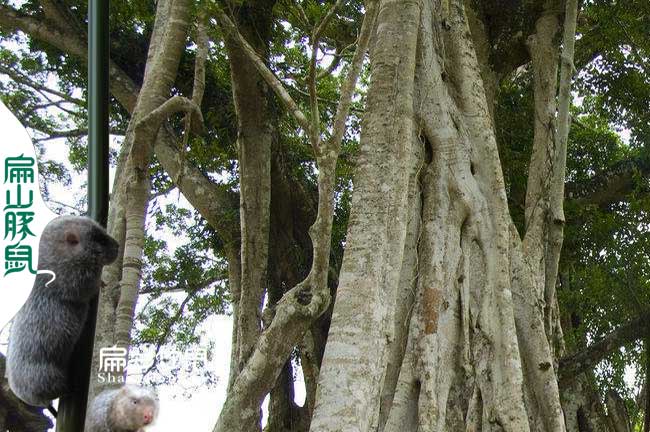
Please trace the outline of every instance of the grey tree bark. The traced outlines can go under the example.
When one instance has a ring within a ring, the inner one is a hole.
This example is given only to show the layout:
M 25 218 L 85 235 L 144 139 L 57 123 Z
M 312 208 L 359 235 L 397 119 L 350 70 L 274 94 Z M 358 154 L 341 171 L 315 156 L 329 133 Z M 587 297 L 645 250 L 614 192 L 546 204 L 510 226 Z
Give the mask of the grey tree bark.
M 230 388 L 250 356 L 261 331 L 261 314 L 267 280 L 267 267 L 269 251 L 270 204 L 271 196 L 271 150 L 274 137 L 273 115 L 267 85 L 257 72 L 251 61 L 231 38 L 225 38 L 230 65 L 234 100 L 238 123 L 238 136 L 237 140 L 240 186 L 240 214 L 241 244 L 240 259 L 236 261 L 240 266 L 237 290 L 232 290 L 233 316 L 236 321 L 233 325 L 232 352 L 229 383 Z M 239 27 L 245 30 L 247 40 L 252 41 L 258 53 L 263 59 L 267 58 L 267 39 L 258 33 L 266 34 L 270 29 L 270 18 L 274 0 L 240 7 L 238 17 L 245 24 Z M 261 429 L 261 408 L 241 412 L 240 428 L 252 431 Z
M 526 233 L 521 239 L 509 215 L 490 107 L 489 65 L 474 47 L 485 45 L 480 30 L 467 19 L 473 3 L 382 0 L 380 6 L 371 66 L 372 75 L 363 127 L 347 241 L 327 347 L 319 379 L 315 411 L 310 431 L 458 431 L 566 431 L 559 395 L 551 330 L 552 293 L 557 275 L 553 265 L 560 232 L 552 235 L 553 225 L 560 225 L 562 196 L 555 185 L 564 182 L 563 153 L 555 125 L 559 31 L 562 14 L 557 4 L 547 4 L 537 19 L 530 41 L 535 79 L 535 149 L 530 166 Z
M 335 170 L 347 117 L 356 83 L 367 48 L 375 16 L 375 4 L 370 2 L 351 65 L 341 89 L 341 96 L 333 122 L 331 135 L 326 139 L 322 138 L 316 93 L 316 82 L 317 78 L 315 65 L 319 38 L 336 10 L 343 1 L 338 0 L 315 27 L 310 39 L 312 46 L 312 63 L 309 73 L 311 113 L 309 117 L 302 112 L 282 84 L 266 66 L 256 51 L 240 33 L 228 15 L 221 11 L 217 11 L 219 22 L 229 38 L 254 66 L 257 71 L 285 107 L 293 116 L 308 137 L 314 153 L 318 170 L 318 204 L 316 218 L 308 232 L 312 243 L 312 264 L 307 276 L 284 294 L 273 309 L 264 330 L 257 339 L 241 370 L 230 385 L 227 397 L 214 430 L 216 432 L 241 430 L 247 432 L 248 419 L 256 415 L 264 398 L 274 386 L 293 349 L 300 343 L 308 329 L 328 307 L 330 299 L 328 283 L 334 203 Z
M 610 419 L 611 417 L 614 432 L 631 432 L 630 420 L 624 400 L 615 392 L 610 390 L 606 395 L 606 404 Z

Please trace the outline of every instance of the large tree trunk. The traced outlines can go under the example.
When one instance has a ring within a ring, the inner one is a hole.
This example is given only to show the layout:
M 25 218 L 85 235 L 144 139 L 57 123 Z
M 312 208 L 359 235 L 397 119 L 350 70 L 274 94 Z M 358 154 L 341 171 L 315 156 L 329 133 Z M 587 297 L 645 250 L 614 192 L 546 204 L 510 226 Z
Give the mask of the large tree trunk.
M 545 48 L 535 52 L 533 69 L 536 79 L 536 150 L 531 165 L 527 232 L 521 239 L 510 217 L 489 104 L 482 78 L 489 65 L 479 63 L 473 37 L 463 2 L 381 0 L 376 39 L 372 54 L 372 76 L 362 134 L 346 247 L 328 342 L 320 375 L 312 431 L 531 431 L 561 432 L 565 430 L 554 363 L 549 322 L 554 294 L 557 244 L 561 245 L 561 226 L 554 186 L 564 181 L 563 150 L 555 141 L 555 96 L 560 12 L 549 7 L 538 19 L 533 41 Z
M 566 429 L 570 432 L 619 432 L 618 427 L 625 427 L 624 423 L 618 423 L 612 420 L 612 415 L 616 416 L 619 412 L 613 412 L 608 406 L 609 416 L 605 413 L 604 407 L 594 383 L 592 374 L 581 374 L 568 386 L 561 388 L 562 400 L 562 404 L 565 415 Z
M 231 39 L 225 39 L 228 52 L 233 86 L 233 95 L 238 121 L 238 136 L 237 140 L 240 186 L 241 267 L 238 291 L 233 293 L 233 310 L 234 314 L 232 358 L 229 387 L 242 370 L 252 351 L 261 331 L 261 311 L 267 284 L 267 266 L 268 258 L 271 188 L 271 151 L 274 128 L 267 85 L 255 69 L 253 64 Z M 238 20 L 244 23 L 238 27 L 245 32 L 245 36 L 265 59 L 267 55 L 267 44 L 271 13 L 274 1 L 260 1 L 238 7 Z M 261 410 L 243 411 L 240 419 L 242 429 L 253 431 L 260 430 Z

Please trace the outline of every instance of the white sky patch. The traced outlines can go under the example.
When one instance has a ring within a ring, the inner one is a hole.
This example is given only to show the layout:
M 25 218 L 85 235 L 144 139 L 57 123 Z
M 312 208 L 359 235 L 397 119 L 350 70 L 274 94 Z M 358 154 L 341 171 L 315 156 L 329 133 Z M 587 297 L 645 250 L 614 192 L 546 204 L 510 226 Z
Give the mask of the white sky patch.
M 209 431 L 214 427 L 221 409 L 225 400 L 229 368 L 230 351 L 231 345 L 232 319 L 228 316 L 212 316 L 203 324 L 202 329 L 206 331 L 206 336 L 201 345 L 211 341 L 215 343 L 214 355 L 205 367 L 216 373 L 218 380 L 216 386 L 204 388 L 195 386 L 199 384 L 200 377 L 181 382 L 174 386 L 158 386 L 157 390 L 160 401 L 160 410 L 158 419 L 155 424 L 147 428 L 147 432 L 156 432 L 175 431 L 189 429 L 199 431 Z M 142 371 L 136 371 L 130 366 L 127 381 L 139 385 Z M 191 397 L 185 396 L 186 391 L 191 391 Z M 149 366 L 146 361 L 143 366 Z

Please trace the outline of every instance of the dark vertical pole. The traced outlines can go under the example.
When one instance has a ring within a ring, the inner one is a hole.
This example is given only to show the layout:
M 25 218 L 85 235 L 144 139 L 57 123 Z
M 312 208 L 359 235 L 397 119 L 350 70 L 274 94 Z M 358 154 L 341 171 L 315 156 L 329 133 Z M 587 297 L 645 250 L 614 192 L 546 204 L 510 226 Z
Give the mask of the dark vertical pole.
M 108 212 L 108 191 L 109 167 L 108 163 L 109 145 L 108 123 L 109 119 L 109 78 L 108 74 L 109 56 L 109 0 L 89 0 L 89 7 L 89 108 L 88 204 L 89 216 L 104 226 L 106 226 Z
M 108 128 L 109 106 L 108 71 L 109 47 L 108 34 L 109 0 L 89 0 L 88 11 L 88 117 L 89 121 L 88 182 L 88 215 L 105 227 L 107 221 L 108 209 L 108 161 L 109 139 Z M 89 385 L 90 381 L 95 327 L 97 312 L 97 298 L 91 302 L 87 323 L 73 355 L 71 367 L 71 394 L 60 398 L 56 432 L 82 432 L 84 428 Z

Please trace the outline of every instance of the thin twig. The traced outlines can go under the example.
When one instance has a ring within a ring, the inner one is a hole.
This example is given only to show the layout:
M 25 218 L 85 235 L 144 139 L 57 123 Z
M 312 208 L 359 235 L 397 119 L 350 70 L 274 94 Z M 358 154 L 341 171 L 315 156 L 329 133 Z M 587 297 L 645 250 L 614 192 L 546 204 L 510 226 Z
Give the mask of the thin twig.
M 330 99 L 318 96 L 318 101 L 324 103 L 337 106 L 341 100 Z M 309 93 L 305 91 L 293 86 L 287 85 L 287 89 L 295 92 L 303 96 L 309 97 Z M 350 111 L 351 111 L 357 114 L 362 114 L 365 112 L 363 109 L 353 108 L 351 106 Z
M 180 305 L 178 310 L 169 322 L 160 338 L 158 339 L 154 353 L 154 358 L 151 365 L 147 369 L 143 374 L 142 373 L 143 378 L 157 366 L 158 360 L 158 355 L 162 346 L 167 340 L 170 334 L 172 329 L 182 315 L 184 311 L 186 306 L 189 302 L 200 290 L 196 290 L 189 293 Z
M 207 16 L 203 8 L 199 13 L 196 34 L 196 39 L 197 49 L 195 55 L 195 64 L 192 101 L 200 110 L 205 88 L 205 64 L 207 59 L 208 51 Z M 189 138 L 192 125 L 192 114 L 188 113 L 185 117 L 185 131 L 179 155 L 180 164 L 177 177 L 174 183 L 180 184 L 182 179 L 184 159 L 187 148 L 189 144 Z
M 337 48 L 334 54 L 331 54 L 334 58 L 328 67 L 319 73 L 316 78 L 320 79 L 329 75 L 339 66 L 341 59 L 345 57 L 346 51 L 350 49 L 357 44 L 357 40 L 340 50 Z
M 320 150 L 320 119 L 316 85 L 317 85 L 316 73 L 317 55 L 319 43 L 317 38 L 312 38 L 312 53 L 309 65 L 308 84 L 311 115 L 311 130 L 312 132 L 309 137 L 314 151 L 318 153 Z
M 82 137 L 88 135 L 88 130 L 84 128 L 75 129 L 58 131 L 57 130 L 43 129 L 36 127 L 31 124 L 26 124 L 26 126 L 39 132 L 48 135 L 45 137 L 32 139 L 36 142 L 43 142 L 52 140 L 56 139 L 67 138 L 73 138 Z M 119 129 L 110 129 L 109 132 L 111 135 L 120 136 L 124 136 L 125 132 Z
M 0 73 L 6 74 L 16 82 L 26 85 L 35 89 L 40 90 L 61 98 L 71 103 L 81 106 L 86 106 L 85 101 L 78 99 L 59 91 L 54 90 L 31 79 L 17 70 L 0 65 Z
M 643 70 L 645 76 L 647 77 L 650 72 L 650 68 L 644 60 L 642 55 L 639 52 L 636 44 L 633 37 L 629 32 L 627 27 L 620 19 L 616 18 L 617 23 L 621 28 L 629 40 L 630 49 L 638 64 Z
M 337 0 L 335 4 L 328 10 L 325 16 L 313 31 L 311 39 L 312 47 L 312 52 L 309 66 L 308 83 L 310 101 L 311 115 L 311 126 L 312 132 L 310 139 L 312 146 L 317 154 L 322 150 L 320 147 L 320 121 L 319 108 L 317 94 L 317 55 L 319 50 L 321 34 L 334 16 L 337 9 L 342 4 L 343 0 Z
M 343 0 L 337 0 L 335 4 L 328 10 L 325 16 L 316 28 L 311 38 L 316 41 L 319 39 L 322 33 L 329 23 L 332 18 L 333 18 L 336 11 L 341 5 L 343 2 Z
M 308 18 L 304 10 L 300 4 L 298 3 L 295 4 L 295 5 L 299 13 L 300 18 L 303 20 L 303 24 L 307 26 L 310 26 L 310 23 Z
M 47 201 L 54 204 L 73 210 L 78 214 L 81 215 L 85 213 L 86 212 L 72 205 L 59 201 L 51 199 L 48 199 Z
M 340 98 L 332 128 L 332 134 L 328 142 L 328 147 L 335 150 L 338 154 L 345 130 L 346 119 L 349 113 L 353 94 L 356 86 L 357 80 L 361 70 L 374 25 L 378 9 L 375 1 L 368 1 L 367 7 L 358 42 L 348 74 L 345 81 L 342 86 Z

